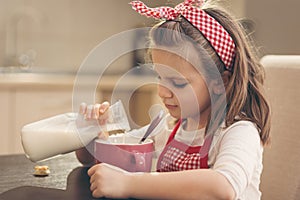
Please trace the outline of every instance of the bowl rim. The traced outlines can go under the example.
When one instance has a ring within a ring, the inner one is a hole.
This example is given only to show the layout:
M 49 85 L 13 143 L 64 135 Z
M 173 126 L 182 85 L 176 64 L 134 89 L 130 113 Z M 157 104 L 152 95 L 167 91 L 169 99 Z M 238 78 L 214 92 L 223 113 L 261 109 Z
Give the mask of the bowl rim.
M 132 135 L 126 134 L 119 134 L 115 135 L 110 135 L 108 139 L 99 139 L 101 138 L 95 139 L 95 143 L 106 144 L 115 145 L 119 145 L 136 146 L 140 146 L 149 144 L 153 144 L 155 142 L 152 139 L 148 138 L 144 141 L 145 142 L 139 143 L 139 142 L 141 138 L 139 137 L 137 137 Z M 110 138 L 119 138 L 122 137 L 127 137 L 131 138 L 136 139 L 137 143 L 123 143 L 110 141 Z

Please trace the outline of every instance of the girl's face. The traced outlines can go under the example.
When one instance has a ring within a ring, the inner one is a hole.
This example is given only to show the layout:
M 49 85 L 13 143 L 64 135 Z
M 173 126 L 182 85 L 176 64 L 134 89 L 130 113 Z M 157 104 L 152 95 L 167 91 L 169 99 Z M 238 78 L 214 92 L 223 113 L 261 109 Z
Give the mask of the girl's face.
M 152 58 L 154 65 L 154 70 L 158 73 L 159 79 L 158 90 L 158 94 L 171 115 L 176 118 L 191 119 L 195 120 L 203 125 L 205 124 L 210 113 L 210 105 L 211 107 L 210 97 L 207 85 L 205 80 L 203 76 L 188 62 L 179 56 L 166 51 L 154 49 L 152 51 Z

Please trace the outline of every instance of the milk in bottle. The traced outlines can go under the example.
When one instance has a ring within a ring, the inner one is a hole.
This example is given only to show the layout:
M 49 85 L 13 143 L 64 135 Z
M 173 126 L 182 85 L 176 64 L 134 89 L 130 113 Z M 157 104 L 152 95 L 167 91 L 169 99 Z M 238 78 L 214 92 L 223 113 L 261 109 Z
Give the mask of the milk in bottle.
M 104 128 L 107 132 L 116 129 L 128 130 L 130 129 L 126 114 L 122 104 L 119 100 L 110 107 L 108 117 L 109 117 L 108 124 L 105 124 L 105 128 L 99 125 L 97 120 L 85 120 L 83 116 L 76 113 L 67 113 L 58 115 L 45 119 L 25 125 L 22 129 L 21 134 L 22 143 L 25 153 L 30 160 L 34 162 L 50 158 L 54 156 L 71 152 L 81 148 L 85 146 L 98 136 Z

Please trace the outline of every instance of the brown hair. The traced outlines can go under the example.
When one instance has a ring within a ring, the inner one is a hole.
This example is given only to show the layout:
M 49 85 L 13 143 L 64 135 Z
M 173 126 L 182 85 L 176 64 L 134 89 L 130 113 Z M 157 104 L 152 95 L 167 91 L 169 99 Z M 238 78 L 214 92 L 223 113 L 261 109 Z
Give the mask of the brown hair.
M 212 101 L 220 108 L 225 107 L 226 111 L 221 110 L 211 113 L 209 124 L 212 129 L 206 129 L 206 132 L 214 132 L 225 119 L 225 126 L 227 127 L 240 120 L 247 120 L 253 122 L 257 126 L 260 136 L 262 144 L 267 145 L 270 141 L 270 107 L 268 102 L 265 97 L 263 85 L 265 72 L 253 48 L 251 49 L 243 30 L 240 24 L 236 21 L 225 11 L 215 6 L 211 6 L 202 9 L 208 14 L 214 18 L 228 31 L 235 43 L 236 47 L 235 55 L 231 77 L 228 84 L 226 84 L 226 94 Z M 208 61 L 203 60 L 201 56 L 201 49 L 204 49 L 213 61 L 219 72 L 222 75 L 226 69 L 223 63 L 211 45 L 199 31 L 182 16 L 175 20 L 162 22 L 153 27 L 150 33 L 151 42 L 154 47 L 156 46 L 184 48 L 183 43 L 187 44 L 187 39 L 182 36 L 184 34 L 193 40 L 194 49 L 196 48 L 198 56 L 201 57 L 201 61 L 205 63 L 205 74 L 209 74 L 210 78 L 214 78 L 214 74 L 207 65 Z

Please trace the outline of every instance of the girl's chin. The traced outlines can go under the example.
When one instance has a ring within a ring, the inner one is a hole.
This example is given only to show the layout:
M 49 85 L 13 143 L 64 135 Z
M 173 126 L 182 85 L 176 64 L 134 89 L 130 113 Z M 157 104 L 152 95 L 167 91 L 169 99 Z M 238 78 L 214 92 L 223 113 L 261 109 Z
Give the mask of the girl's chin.
M 175 118 L 178 119 L 182 118 L 181 117 L 181 113 L 180 110 L 168 109 L 170 115 Z
M 198 121 L 200 120 L 200 115 L 195 115 L 191 116 L 191 115 L 186 113 L 182 113 L 180 109 L 176 110 L 172 109 L 168 109 L 170 115 L 175 118 L 178 119 L 186 119 L 190 118 Z

